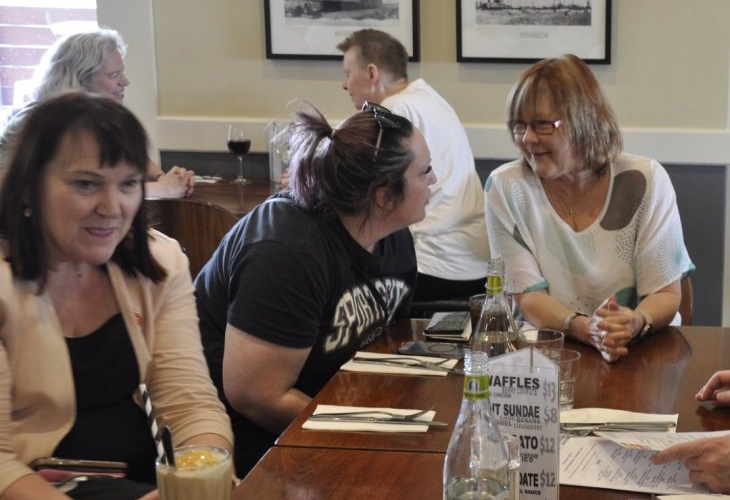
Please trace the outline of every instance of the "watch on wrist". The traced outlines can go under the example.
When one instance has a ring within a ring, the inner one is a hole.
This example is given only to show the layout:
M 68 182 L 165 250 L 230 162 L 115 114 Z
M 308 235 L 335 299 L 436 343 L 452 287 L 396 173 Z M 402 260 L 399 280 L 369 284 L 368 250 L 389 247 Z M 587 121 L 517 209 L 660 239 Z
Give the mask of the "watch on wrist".
M 563 332 L 566 338 L 571 336 L 571 329 L 570 327 L 572 322 L 576 317 L 581 316 L 586 317 L 588 316 L 584 314 L 579 312 L 574 312 L 567 316 L 564 322 L 563 328 Z

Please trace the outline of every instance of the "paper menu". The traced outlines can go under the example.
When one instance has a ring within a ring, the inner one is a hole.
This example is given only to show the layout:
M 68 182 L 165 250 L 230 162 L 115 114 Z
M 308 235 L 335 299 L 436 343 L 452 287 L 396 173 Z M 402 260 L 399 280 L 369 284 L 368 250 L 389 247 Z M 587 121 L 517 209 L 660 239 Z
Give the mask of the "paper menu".
M 717 437 L 730 434 L 730 431 L 669 433 L 665 432 L 605 432 L 595 432 L 596 436 L 602 437 L 610 440 L 624 447 L 639 450 L 660 451 L 669 447 L 675 444 L 692 441 L 703 438 L 713 437 Z
M 674 444 L 704 437 L 716 436 L 730 433 L 730 431 L 704 433 L 668 433 L 602 432 L 598 436 L 578 437 L 566 437 L 561 441 L 560 452 L 560 484 L 648 493 L 673 494 L 709 493 L 705 486 L 691 482 L 687 470 L 679 460 L 661 465 L 651 464 L 651 458 L 656 452 Z

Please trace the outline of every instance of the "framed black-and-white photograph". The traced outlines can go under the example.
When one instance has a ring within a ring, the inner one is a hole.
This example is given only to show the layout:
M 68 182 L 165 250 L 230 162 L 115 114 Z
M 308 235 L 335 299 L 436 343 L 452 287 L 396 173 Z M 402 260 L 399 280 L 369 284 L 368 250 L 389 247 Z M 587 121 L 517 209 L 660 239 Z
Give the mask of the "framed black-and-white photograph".
M 419 61 L 418 26 L 418 0 L 264 0 L 266 40 L 266 55 L 268 59 L 322 59 L 340 60 L 343 54 L 335 47 L 353 32 L 365 28 L 373 28 L 387 32 L 402 42 L 408 52 L 410 61 Z
M 503 62 L 530 63 L 546 58 L 555 57 L 568 53 L 575 54 L 587 63 L 610 64 L 611 0 L 456 0 L 457 16 L 457 62 Z

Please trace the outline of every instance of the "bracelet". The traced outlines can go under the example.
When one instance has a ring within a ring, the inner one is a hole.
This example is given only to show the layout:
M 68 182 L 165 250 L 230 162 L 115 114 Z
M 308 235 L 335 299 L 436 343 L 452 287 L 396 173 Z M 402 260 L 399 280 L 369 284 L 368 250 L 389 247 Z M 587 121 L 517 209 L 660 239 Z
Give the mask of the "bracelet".
M 644 320 L 644 324 L 637 334 L 632 340 L 639 340 L 651 333 L 653 330 L 653 323 L 651 317 L 646 313 L 642 311 L 636 311 L 642 316 Z
M 587 315 L 579 312 L 573 312 L 567 316 L 564 322 L 563 327 L 564 336 L 569 337 L 571 334 L 570 325 L 575 318 L 579 316 L 587 317 Z

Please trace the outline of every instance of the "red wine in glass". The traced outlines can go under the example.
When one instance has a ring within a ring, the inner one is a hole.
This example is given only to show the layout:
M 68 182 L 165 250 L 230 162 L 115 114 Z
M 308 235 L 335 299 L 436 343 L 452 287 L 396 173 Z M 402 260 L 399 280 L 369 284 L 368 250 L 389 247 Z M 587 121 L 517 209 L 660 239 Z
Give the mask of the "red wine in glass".
M 238 125 L 230 125 L 228 130 L 227 143 L 229 151 L 238 157 L 239 169 L 238 177 L 233 182 L 240 185 L 250 184 L 250 181 L 244 178 L 243 173 L 243 158 L 249 151 L 251 143 L 251 139 L 247 138 L 243 127 Z
M 233 141 L 229 140 L 228 143 L 228 147 L 229 151 L 238 156 L 242 156 L 248 153 L 250 148 L 251 140 L 243 140 L 239 141 L 234 139 Z

